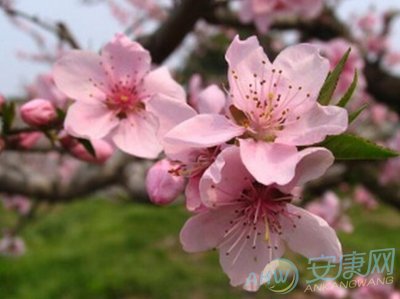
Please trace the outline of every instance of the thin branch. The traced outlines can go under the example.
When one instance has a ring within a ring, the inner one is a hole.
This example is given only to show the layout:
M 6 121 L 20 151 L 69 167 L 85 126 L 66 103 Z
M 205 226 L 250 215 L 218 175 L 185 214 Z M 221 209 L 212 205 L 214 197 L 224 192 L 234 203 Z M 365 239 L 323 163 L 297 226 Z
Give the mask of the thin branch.
M 38 26 L 43 29 L 47 31 L 56 35 L 60 40 L 65 42 L 75 49 L 79 49 L 80 47 L 78 43 L 73 35 L 69 29 L 65 24 L 61 22 L 57 22 L 56 24 L 52 24 L 45 22 L 36 16 L 33 16 L 21 11 L 14 8 L 8 7 L 0 3 L 0 6 L 4 11 L 10 18 L 19 18 L 27 21 Z
M 211 8 L 212 0 L 182 0 L 176 8 L 160 27 L 153 34 L 142 39 L 142 43 L 146 49 L 150 51 L 153 61 L 158 64 L 162 63 L 182 42 L 187 35 L 193 30 L 195 25 L 198 20 L 208 13 Z

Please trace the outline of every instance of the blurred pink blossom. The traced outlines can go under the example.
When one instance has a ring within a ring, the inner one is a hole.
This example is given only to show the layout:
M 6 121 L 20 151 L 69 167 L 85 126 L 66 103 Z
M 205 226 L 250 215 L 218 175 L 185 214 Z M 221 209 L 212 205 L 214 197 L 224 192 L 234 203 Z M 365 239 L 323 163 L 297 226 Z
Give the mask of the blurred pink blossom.
M 388 46 L 388 41 L 386 36 L 375 35 L 371 35 L 371 36 L 366 37 L 365 42 L 364 41 L 365 45 L 367 51 L 372 54 L 377 55 L 378 55 L 384 51 Z
M 374 274 L 367 277 L 358 277 L 355 279 L 359 288 L 358 288 L 352 292 L 351 297 L 353 299 L 393 299 L 399 296 L 399 292 L 394 289 L 393 285 L 378 282 L 384 278 L 381 274 Z M 368 283 L 372 281 L 375 283 Z
M 6 233 L 2 239 L 0 241 L 0 254 L 7 256 L 20 256 L 24 254 L 26 250 L 25 244 L 23 240 L 21 238 L 12 236 Z
M 132 18 L 133 20 L 133 14 L 131 14 L 123 7 L 116 2 L 118 1 L 108 0 L 107 2 L 109 6 L 111 12 L 114 17 L 123 25 L 128 25 L 131 20 Z
M 353 230 L 353 226 L 348 216 L 343 214 L 344 210 L 340 200 L 336 194 L 332 191 L 328 191 L 323 195 L 321 200 L 312 202 L 307 205 L 306 209 L 312 213 L 322 218 L 332 227 L 338 230 L 342 230 L 347 233 L 351 233 Z
M 38 142 L 44 135 L 42 132 L 24 132 L 14 135 L 13 135 L 7 138 L 8 144 L 14 147 L 25 149 L 30 149 L 35 146 Z
M 376 209 L 378 205 L 378 203 L 375 198 L 374 195 L 369 192 L 365 187 L 361 185 L 357 185 L 354 190 L 354 201 L 360 204 L 366 208 L 369 209 Z
M 57 107 L 63 109 L 67 107 L 68 101 L 67 96 L 59 90 L 56 86 L 54 82 L 53 76 L 50 74 L 42 74 L 37 77 L 33 85 L 28 86 L 28 90 L 31 98 L 39 98 L 48 100 L 53 103 Z
M 375 103 L 370 106 L 369 110 L 371 119 L 375 124 L 380 125 L 386 123 L 390 123 L 388 122 L 394 123 L 398 122 L 399 119 L 397 114 L 389 109 L 386 105 L 381 104 L 377 103 Z
M 321 287 L 322 288 L 316 288 L 318 293 L 322 298 L 327 299 L 340 299 L 347 298 L 348 294 L 349 294 L 348 290 L 339 286 L 335 283 L 331 281 L 325 281 Z
M 388 52 L 384 57 L 386 65 L 390 66 L 394 66 L 399 64 L 400 62 L 400 52 Z
M 298 17 L 307 19 L 314 18 L 322 11 L 323 5 L 323 0 L 248 0 L 244 0 L 239 11 L 239 18 L 244 23 L 254 22 L 258 31 L 262 33 L 266 33 L 273 22 L 283 18 Z
M 5 208 L 9 210 L 13 210 L 17 212 L 22 215 L 25 215 L 30 211 L 31 207 L 31 201 L 27 197 L 20 195 L 3 195 L 2 198 L 3 203 Z
M 374 30 L 378 25 L 380 21 L 380 19 L 376 13 L 372 11 L 369 11 L 369 12 L 362 16 L 357 20 L 357 25 L 360 29 L 366 33 L 372 33 Z

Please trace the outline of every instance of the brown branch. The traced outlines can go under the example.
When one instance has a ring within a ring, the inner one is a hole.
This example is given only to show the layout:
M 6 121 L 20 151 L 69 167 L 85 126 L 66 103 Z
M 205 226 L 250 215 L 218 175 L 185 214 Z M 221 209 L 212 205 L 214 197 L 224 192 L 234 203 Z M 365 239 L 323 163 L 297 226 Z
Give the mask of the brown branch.
M 125 185 L 127 172 L 124 170 L 133 162 L 133 158 L 119 152 L 112 157 L 110 161 L 103 165 L 99 165 L 85 164 L 75 172 L 71 180 L 66 183 L 61 181 L 57 173 L 51 173 L 45 174 L 34 171 L 22 163 L 18 157 L 13 159 L 10 155 L 2 158 L 0 171 L 0 190 L 2 193 L 19 194 L 34 198 L 40 201 L 51 202 L 67 202 L 78 199 L 83 196 L 108 187 L 116 185 Z M 136 188 L 132 193 L 138 197 L 143 197 L 145 193 L 143 189 L 144 183 L 144 178 L 141 182 L 138 178 L 135 185 L 139 185 L 142 189 Z M 137 167 L 144 166 L 136 160 Z
M 0 8 L 2 8 L 6 14 L 11 18 L 19 18 L 34 24 L 47 31 L 56 35 L 60 40 L 65 42 L 75 49 L 79 49 L 80 47 L 77 41 L 69 29 L 65 24 L 61 22 L 57 22 L 56 24 L 52 24 L 45 22 L 39 18 L 35 16 L 30 15 L 22 11 L 20 11 L 14 8 L 8 7 L 0 3 Z
M 202 16 L 206 15 L 211 8 L 212 0 L 182 0 L 179 5 L 171 14 L 163 24 L 152 35 L 145 38 L 141 41 L 146 49 L 150 50 L 153 62 L 160 64 L 181 44 L 184 39 L 193 29 L 196 23 Z

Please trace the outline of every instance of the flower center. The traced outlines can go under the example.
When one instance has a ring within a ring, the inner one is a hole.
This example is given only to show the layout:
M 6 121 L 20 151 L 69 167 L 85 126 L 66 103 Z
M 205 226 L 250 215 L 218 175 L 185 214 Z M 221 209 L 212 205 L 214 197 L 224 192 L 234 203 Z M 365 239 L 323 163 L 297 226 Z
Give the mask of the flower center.
M 262 185 L 256 182 L 252 182 L 249 186 L 244 189 L 236 200 L 218 204 L 215 206 L 231 206 L 233 210 L 232 216 L 228 221 L 222 240 L 218 247 L 222 247 L 224 244 L 233 243 L 226 252 L 228 256 L 235 248 L 241 244 L 241 246 L 234 261 L 236 261 L 242 250 L 247 242 L 251 242 L 250 244 L 252 249 L 257 249 L 257 241 L 261 238 L 268 243 L 268 248 L 278 250 L 278 245 L 276 242 L 276 237 L 271 237 L 272 233 L 276 236 L 282 235 L 283 229 L 281 222 L 284 216 L 295 227 L 294 218 L 301 219 L 299 215 L 289 212 L 286 205 L 293 199 L 293 195 L 283 193 L 274 187 Z M 219 188 L 212 184 L 211 188 Z
M 292 200 L 292 195 L 283 193 L 273 187 L 268 187 L 255 182 L 248 189 L 244 189 L 238 201 L 243 203 L 240 208 L 236 209 L 237 218 L 236 221 L 240 219 L 244 221 L 243 225 L 256 224 L 261 222 L 268 227 L 265 238 L 268 240 L 270 231 L 274 233 L 281 234 L 281 230 L 282 228 L 279 222 L 279 216 L 287 214 L 286 208 L 286 204 Z
M 140 98 L 137 94 L 134 89 L 130 89 L 122 88 L 123 89 L 113 90 L 113 94 L 108 97 L 106 101 L 108 108 L 114 110 L 118 118 L 122 119 L 127 117 L 127 114 L 133 113 L 139 110 L 144 109 L 144 104 Z
M 220 147 L 211 147 L 213 148 L 201 149 L 193 153 L 192 154 L 189 160 L 189 162 L 185 163 L 178 161 L 176 162 L 177 166 L 169 170 L 170 173 L 179 176 L 187 177 L 188 178 L 197 176 L 202 175 L 205 170 L 214 162 L 216 157 L 220 151 Z
M 290 125 L 300 120 L 299 108 L 304 109 L 303 105 L 308 103 L 311 96 L 309 93 L 305 93 L 302 86 L 294 86 L 285 78 L 282 70 L 272 69 L 268 69 L 265 67 L 260 75 L 254 73 L 251 83 L 243 84 L 250 81 L 247 79 L 242 81 L 238 73 L 234 70 L 231 71 L 237 92 L 231 95 L 235 104 L 235 100 L 241 104 L 243 112 L 236 107 L 234 108 L 240 111 L 241 115 L 240 123 L 234 115 L 232 116 L 238 124 L 245 126 L 248 130 L 247 135 L 257 140 L 270 141 L 274 141 L 280 131 L 284 130 L 286 126 Z M 266 65 L 265 60 L 261 64 Z M 235 99 L 235 97 L 240 97 L 240 99 Z

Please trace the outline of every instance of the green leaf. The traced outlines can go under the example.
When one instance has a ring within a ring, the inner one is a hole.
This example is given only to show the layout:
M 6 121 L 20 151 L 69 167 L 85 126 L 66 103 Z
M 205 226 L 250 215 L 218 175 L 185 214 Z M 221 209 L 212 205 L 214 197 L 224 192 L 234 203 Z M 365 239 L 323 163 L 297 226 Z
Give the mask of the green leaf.
M 329 104 L 331 100 L 335 90 L 341 74 L 344 68 L 345 64 L 348 59 L 351 49 L 352 48 L 349 48 L 331 73 L 329 73 L 322 87 L 318 97 L 318 102 L 322 104 L 323 105 L 327 105 Z
M 64 120 L 66 116 L 66 112 L 63 110 L 59 108 L 57 108 L 56 111 L 57 115 L 59 120 L 63 121 Z
M 7 102 L 9 103 L 5 103 L 2 108 L 2 123 L 3 133 L 6 134 L 9 132 L 12 126 L 13 122 L 15 118 L 15 103 L 13 102 Z
M 358 80 L 358 75 L 357 70 L 355 70 L 353 80 L 351 84 L 344 95 L 341 99 L 337 105 L 337 106 L 341 107 L 345 107 L 348 103 L 352 97 L 356 88 Z
M 333 154 L 337 160 L 379 160 L 391 158 L 399 156 L 400 153 L 394 151 L 384 147 L 376 144 L 368 140 L 361 137 L 349 134 L 343 134 L 336 136 L 330 136 L 323 142 L 320 145 L 330 150 Z
M 362 106 L 357 110 L 351 113 L 350 112 L 349 119 L 349 124 L 353 122 L 368 106 L 367 104 L 366 104 Z
M 85 139 L 81 138 L 77 138 L 78 142 L 83 145 L 86 150 L 95 158 L 96 158 L 96 153 L 94 148 L 90 140 Z

